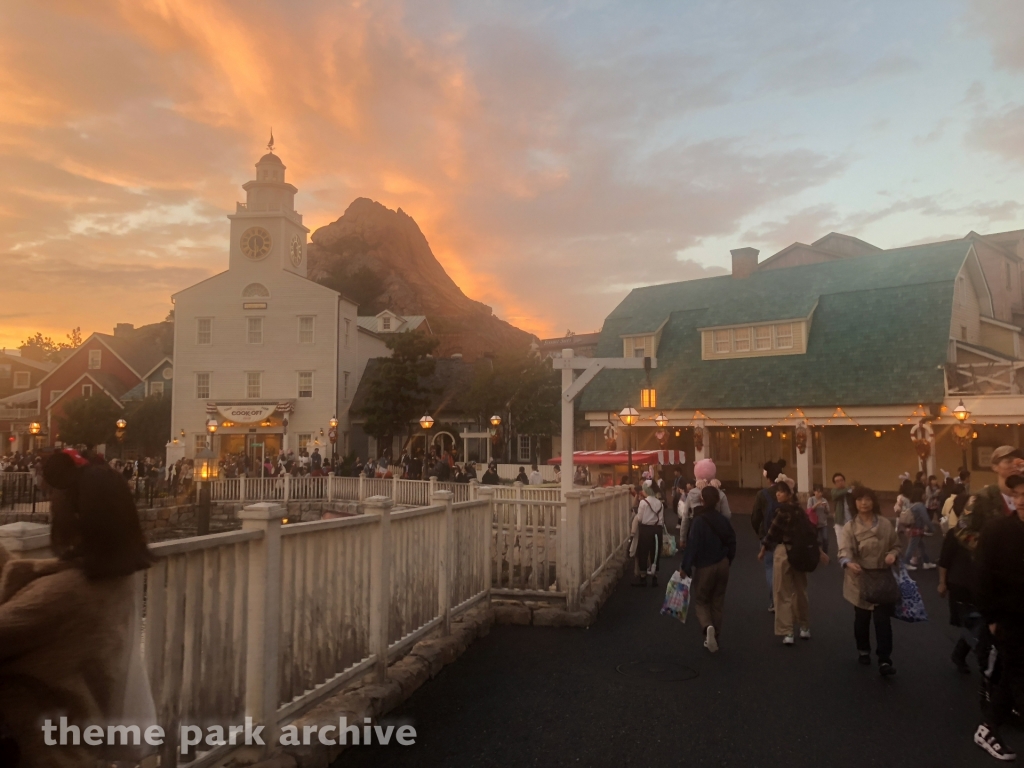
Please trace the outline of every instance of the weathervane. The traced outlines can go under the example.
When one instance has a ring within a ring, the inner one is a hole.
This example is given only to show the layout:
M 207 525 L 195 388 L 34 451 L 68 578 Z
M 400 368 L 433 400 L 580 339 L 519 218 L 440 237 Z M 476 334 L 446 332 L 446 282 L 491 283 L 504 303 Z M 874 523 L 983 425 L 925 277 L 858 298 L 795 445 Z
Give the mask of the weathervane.
M 274 139 L 272 130 L 271 126 L 270 137 L 269 141 L 267 145 L 267 149 L 272 153 L 274 148 Z

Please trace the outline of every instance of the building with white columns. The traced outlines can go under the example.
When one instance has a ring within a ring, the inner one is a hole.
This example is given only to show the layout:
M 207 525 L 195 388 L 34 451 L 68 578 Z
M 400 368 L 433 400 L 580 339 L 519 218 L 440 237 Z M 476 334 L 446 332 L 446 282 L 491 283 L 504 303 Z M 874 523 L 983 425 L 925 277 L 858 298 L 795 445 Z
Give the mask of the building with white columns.
M 285 181 L 285 164 L 271 150 L 256 163 L 256 177 L 243 185 L 247 197 L 230 216 L 230 240 L 227 270 L 173 295 L 175 318 L 174 363 L 176 385 L 173 392 L 172 438 L 167 457 L 192 456 L 207 443 L 206 422 L 212 417 L 219 423 L 212 449 L 219 455 L 246 453 L 253 459 L 319 446 L 321 455 L 330 456 L 329 421 L 338 418 L 337 452 L 344 453 L 349 406 L 368 358 L 390 355 L 379 336 L 357 324 L 357 305 L 337 292 L 307 278 L 307 229 L 293 204 L 297 188 Z

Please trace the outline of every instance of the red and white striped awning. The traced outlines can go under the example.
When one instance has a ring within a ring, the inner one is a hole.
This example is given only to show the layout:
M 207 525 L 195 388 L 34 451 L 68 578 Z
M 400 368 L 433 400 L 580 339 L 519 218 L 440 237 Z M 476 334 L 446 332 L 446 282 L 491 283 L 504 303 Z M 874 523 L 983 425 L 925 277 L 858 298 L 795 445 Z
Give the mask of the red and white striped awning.
M 573 463 L 579 465 L 625 465 L 628 461 L 627 451 L 621 450 L 609 451 L 578 451 L 573 453 Z M 634 464 L 670 465 L 686 463 L 685 452 L 677 450 L 634 450 L 631 455 Z M 547 464 L 558 465 L 562 463 L 561 457 L 553 457 Z

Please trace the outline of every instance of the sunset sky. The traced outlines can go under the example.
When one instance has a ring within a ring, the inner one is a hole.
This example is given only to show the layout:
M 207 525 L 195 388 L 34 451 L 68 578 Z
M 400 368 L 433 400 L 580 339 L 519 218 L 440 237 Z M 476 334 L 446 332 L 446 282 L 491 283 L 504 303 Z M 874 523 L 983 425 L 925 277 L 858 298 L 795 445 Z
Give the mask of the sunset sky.
M 414 216 L 444 267 L 469 296 L 492 305 L 496 314 L 542 336 L 596 329 L 630 287 L 722 273 L 732 247 L 755 246 L 766 256 L 795 240 L 809 242 L 835 229 L 885 247 L 1024 227 L 1024 12 L 1020 0 L 689 0 L 649 2 L 394 2 L 161 0 L 4 2 L 0 20 L 0 345 L 14 346 L 35 330 L 61 337 L 72 327 L 109 332 L 117 321 L 143 324 L 165 318 L 170 294 L 226 267 L 229 214 L 272 129 L 307 225 L 314 229 L 338 218 L 355 197 L 366 196 Z

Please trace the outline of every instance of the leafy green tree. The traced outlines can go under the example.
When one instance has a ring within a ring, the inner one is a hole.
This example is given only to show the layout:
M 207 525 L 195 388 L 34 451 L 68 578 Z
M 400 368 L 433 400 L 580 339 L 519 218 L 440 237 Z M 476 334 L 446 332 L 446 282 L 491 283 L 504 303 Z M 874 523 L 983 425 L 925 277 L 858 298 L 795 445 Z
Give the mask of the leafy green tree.
M 143 456 L 155 457 L 162 455 L 171 434 L 171 399 L 160 394 L 156 394 L 130 404 L 126 409 L 125 418 L 127 422 L 125 442 L 135 446 Z
M 50 337 L 45 337 L 39 332 L 27 338 L 19 347 L 24 357 L 41 362 L 59 362 L 66 358 L 68 354 L 82 344 L 82 336 L 80 327 L 76 327 L 66 334 L 67 341 L 55 341 Z
M 512 436 L 550 437 L 560 430 L 560 373 L 552 368 L 550 361 L 524 350 L 502 354 L 489 369 L 483 366 L 479 368 L 472 387 L 465 397 L 468 411 L 475 414 L 480 424 L 487 424 L 490 417 L 496 413 L 504 419 L 502 429 L 511 431 Z M 511 424 L 506 423 L 511 410 Z
M 410 427 L 423 413 L 429 404 L 431 391 L 425 380 L 435 372 L 435 360 L 429 357 L 438 346 L 439 340 L 417 331 L 394 334 L 384 342 L 392 352 L 392 357 L 381 359 L 373 378 L 369 383 L 369 390 L 366 402 L 358 413 L 365 418 L 364 431 L 384 443 L 394 436 L 410 433 Z
M 66 444 L 75 445 L 84 444 L 91 447 L 100 444 L 110 444 L 115 441 L 116 421 L 124 416 L 122 410 L 105 395 L 95 395 L 88 397 L 79 397 L 67 403 L 63 408 L 64 414 L 57 417 L 57 423 L 59 439 Z

